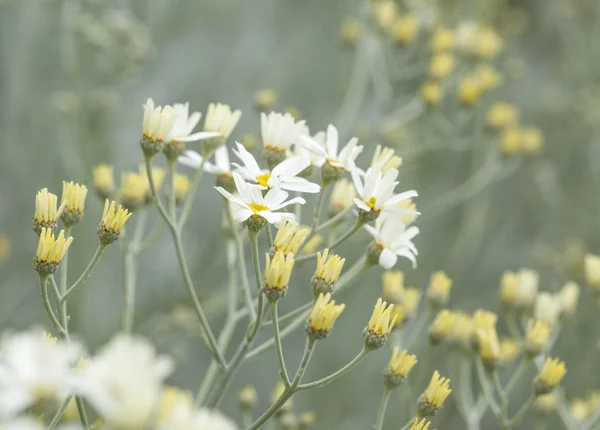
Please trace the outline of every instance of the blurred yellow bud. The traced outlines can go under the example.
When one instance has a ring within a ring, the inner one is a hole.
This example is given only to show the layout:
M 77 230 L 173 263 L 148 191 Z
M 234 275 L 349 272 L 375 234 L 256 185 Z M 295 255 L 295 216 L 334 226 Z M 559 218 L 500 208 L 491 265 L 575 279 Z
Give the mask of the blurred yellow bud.
M 445 78 L 451 74 L 455 67 L 455 58 L 452 54 L 448 53 L 440 53 L 434 55 L 431 59 L 429 65 L 429 74 L 433 77 L 440 79 Z

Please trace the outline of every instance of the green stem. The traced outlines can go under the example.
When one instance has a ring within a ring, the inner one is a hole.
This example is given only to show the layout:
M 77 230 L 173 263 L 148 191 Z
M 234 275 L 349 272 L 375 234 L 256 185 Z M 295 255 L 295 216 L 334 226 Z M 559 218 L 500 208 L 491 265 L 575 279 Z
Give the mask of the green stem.
M 280 335 L 281 339 L 283 339 L 300 327 L 302 327 L 310 314 L 312 306 L 312 301 L 310 304 L 310 308 L 306 310 L 296 319 L 282 330 L 281 329 Z M 275 342 L 274 338 L 271 338 L 261 344 L 246 354 L 245 359 L 250 359 L 263 353 L 269 350 L 275 346 Z
M 77 396 L 75 398 L 77 408 L 81 423 L 82 423 L 84 429 L 87 430 L 90 428 L 89 422 L 85 408 L 85 406 L 81 397 Z
M 105 245 L 99 244 L 90 262 L 82 274 L 72 286 L 68 288 L 64 294 L 60 298 L 60 302 L 63 303 L 67 301 L 71 296 L 89 277 L 92 271 L 99 260 L 105 248 Z
M 176 163 L 176 159 L 170 158 L 168 160 L 168 166 L 169 180 L 171 188 L 168 198 L 169 198 L 168 203 L 168 207 L 171 220 L 176 220 L 176 202 L 175 185 Z
M 57 411 L 53 418 L 49 424 L 48 426 L 48 430 L 54 430 L 60 421 L 71 400 L 72 400 L 72 396 L 68 396 Z
M 521 375 L 526 368 L 530 361 L 529 359 L 523 359 L 514 371 L 511 377 L 505 387 L 505 394 L 507 398 L 508 398 L 515 385 L 518 381 L 520 379 Z
M 135 297 L 136 275 L 134 252 L 133 253 L 131 244 L 126 244 L 124 248 L 124 282 L 123 286 L 124 306 L 122 324 L 122 329 L 124 333 L 132 333 L 133 329 L 135 309 Z
M 479 356 L 476 360 L 476 366 L 477 374 L 481 387 L 483 393 L 487 403 L 490 408 L 495 415 L 503 422 L 503 416 L 500 408 L 494 399 L 492 392 L 489 385 L 489 382 L 485 373 L 485 369 L 483 364 Z
M 362 361 L 370 351 L 366 348 L 363 348 L 360 353 L 355 356 L 350 362 L 340 369 L 332 374 L 319 380 L 309 383 L 298 386 L 298 390 L 303 390 L 317 387 L 321 387 L 326 385 L 332 382 L 336 379 L 346 374 Z
M 506 313 L 506 321 L 507 327 L 511 336 L 516 339 L 519 340 L 523 338 L 517 320 L 515 312 L 512 310 L 508 310 Z
M 330 183 L 323 181 L 321 190 L 318 194 L 317 201 L 314 208 L 313 215 L 313 219 L 311 225 L 311 232 L 316 232 L 319 221 L 324 198 L 326 191 Z
M 247 310 L 251 320 L 256 319 L 256 314 L 252 297 L 252 291 L 251 291 L 247 275 L 247 271 L 242 238 L 239 233 L 234 227 L 234 222 L 229 205 L 226 205 L 226 211 L 231 230 L 233 231 L 237 255 L 237 262 L 239 266 L 240 276 L 242 283 L 242 287 L 244 294 Z
M 267 225 L 265 228 L 266 231 L 267 241 L 269 248 L 273 246 L 273 236 L 270 225 Z
M 391 389 L 386 387 L 383 394 L 379 409 L 375 426 L 374 430 L 382 430 L 385 416 L 390 396 L 391 392 Z
M 506 418 L 507 416 L 508 398 L 499 378 L 498 372 L 495 368 L 491 373 L 493 385 L 500 399 L 500 404 L 502 415 Z
M 204 171 L 204 167 L 207 160 L 211 156 L 213 151 L 204 151 L 202 155 L 202 160 L 193 178 L 192 183 L 179 218 L 178 227 L 181 230 L 185 224 L 189 215 L 191 211 L 198 187 Z
M 505 424 L 505 429 L 509 430 L 519 423 L 524 415 L 534 402 L 536 397 L 533 393 L 528 399 L 522 406 L 517 413 L 509 422 Z
M 206 342 L 213 355 L 224 369 L 228 366 L 219 348 L 216 340 L 194 288 L 193 282 L 186 263 L 181 241 L 180 233 L 177 227 L 169 217 L 158 197 L 152 174 L 151 157 L 144 157 L 145 161 L 146 171 L 150 187 L 153 201 L 169 228 L 175 247 L 178 261 L 187 291 L 190 296 Z M 185 211 L 182 215 L 182 220 L 185 221 Z
M 328 247 L 331 249 L 333 249 L 340 245 L 353 235 L 357 231 L 364 225 L 364 222 L 359 219 L 352 228 L 336 240 L 336 241 Z M 316 257 L 317 253 L 316 252 L 311 254 L 300 256 L 296 258 L 296 262 L 300 262 L 308 260 Z
M 280 370 L 280 375 L 286 387 L 289 387 L 290 382 L 285 363 L 283 351 L 281 341 L 279 329 L 278 314 L 278 309 L 277 302 L 271 302 L 270 304 L 274 337 L 277 354 Z
M 312 355 L 316 342 L 313 338 L 307 337 L 306 343 L 302 359 L 298 369 L 290 387 L 286 388 L 274 404 L 265 411 L 247 430 L 254 430 L 259 428 L 271 418 L 287 401 L 295 392 L 303 376 Z
M 62 338 L 67 338 L 68 334 L 59 321 L 54 312 L 50 303 L 48 292 L 47 284 L 48 278 L 40 276 L 40 283 L 42 300 L 47 313 L 54 327 L 59 333 Z
M 319 225 L 315 228 L 315 232 L 318 232 L 332 225 L 334 225 L 341 221 L 354 207 L 355 206 L 348 206 L 347 208 L 341 211 L 331 218 L 325 222 Z
M 260 260 L 258 246 L 258 232 L 253 232 L 249 231 L 249 236 L 251 244 L 252 254 L 254 269 L 256 285 L 257 289 L 259 293 L 262 288 L 262 277 L 260 265 Z
M 61 266 L 59 293 L 60 293 L 58 301 L 59 303 L 59 315 L 62 325 L 68 334 L 68 316 L 67 301 L 61 301 L 60 298 L 65 295 L 67 291 L 68 271 L 68 259 L 69 253 L 67 252 L 64 256 L 62 261 Z M 69 226 L 65 226 L 65 237 L 67 238 L 71 236 L 72 225 L 67 225 Z
M 412 418 L 399 430 L 406 430 L 410 429 L 410 427 L 414 424 L 415 420 L 416 419 Z

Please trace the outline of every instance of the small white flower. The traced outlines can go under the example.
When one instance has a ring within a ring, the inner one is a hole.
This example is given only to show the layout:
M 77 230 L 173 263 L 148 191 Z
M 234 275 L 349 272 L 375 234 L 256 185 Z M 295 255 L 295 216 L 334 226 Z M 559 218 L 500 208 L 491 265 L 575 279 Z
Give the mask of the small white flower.
M 180 403 L 176 405 L 170 413 L 169 416 L 157 423 L 155 430 L 239 430 L 235 423 L 217 411 L 204 408 L 197 410 L 193 408 L 193 405 Z
M 580 293 L 580 288 L 578 284 L 572 281 L 568 281 L 563 287 L 560 291 L 561 303 L 561 312 L 568 315 L 573 314 L 576 310 L 579 299 Z
M 536 320 L 540 320 L 545 322 L 554 327 L 558 321 L 562 308 L 562 300 L 560 294 L 553 294 L 545 292 L 541 292 L 536 297 L 533 315 Z
M 381 166 L 377 163 L 368 169 L 364 179 L 364 183 L 357 169 L 352 170 L 352 176 L 359 198 L 354 199 L 356 206 L 360 209 L 367 212 L 373 211 L 378 212 L 382 211 L 397 214 L 414 214 L 417 212 L 410 209 L 403 209 L 398 207 L 398 203 L 418 196 L 417 192 L 413 190 L 394 195 L 394 190 L 397 184 L 398 170 L 393 168 L 388 169 L 384 176 L 382 173 Z
M 61 341 L 57 341 L 37 330 L 4 336 L 0 348 L 0 419 L 14 416 L 39 401 L 49 400 L 55 398 L 62 398 L 70 392 L 72 380 L 72 364 L 81 354 L 81 348 L 76 344 L 70 346 Z
M 217 132 L 202 132 L 192 133 L 194 129 L 200 120 L 202 115 L 200 112 L 195 112 L 190 115 L 189 110 L 189 104 L 187 101 L 185 104 L 175 103 L 173 107 L 176 114 L 176 118 L 168 137 L 167 141 L 182 142 L 191 142 L 218 136 L 221 134 Z
M 159 400 L 163 382 L 172 369 L 172 363 L 168 358 L 157 356 L 152 345 L 145 340 L 124 335 L 118 335 L 94 357 L 81 373 L 81 380 L 79 384 L 79 391 L 110 426 L 118 428 L 144 428 L 153 414 Z
M 253 155 L 244 148 L 244 146 L 236 142 L 237 150 L 233 150 L 234 154 L 242 161 L 243 166 L 236 163 L 231 163 L 237 168 L 236 172 L 240 174 L 245 180 L 250 181 L 259 185 L 260 189 L 265 190 L 278 187 L 290 191 L 294 191 L 310 193 L 318 193 L 321 188 L 318 184 L 311 183 L 307 179 L 296 176 L 305 169 L 310 166 L 310 158 L 303 156 L 293 156 L 283 161 L 274 167 L 271 171 L 261 169 Z
M 288 151 L 305 130 L 304 121 L 300 121 L 296 122 L 294 118 L 288 113 L 284 114 L 272 112 L 267 115 L 264 113 L 261 114 L 261 134 L 264 148 L 269 148 L 281 151 Z
M 231 175 L 231 168 L 228 154 L 228 150 L 226 146 L 220 146 L 214 153 L 215 160 L 214 164 L 208 161 L 205 162 L 204 167 L 204 171 L 217 175 Z M 198 169 L 202 163 L 203 157 L 195 151 L 187 150 L 177 159 L 179 163 L 192 168 Z
M 311 139 L 309 127 L 305 126 L 304 125 L 304 129 L 300 136 L 294 145 L 292 151 L 292 155 L 300 155 L 309 157 L 312 166 L 320 166 L 326 161 L 325 157 L 321 154 L 310 149 L 305 145 L 300 143 L 299 141 L 302 136 L 305 136 Z M 325 131 L 320 131 L 311 137 L 313 140 L 322 147 L 325 147 L 326 133 Z
M 518 287 L 517 304 L 523 306 L 529 306 L 533 305 L 537 294 L 539 282 L 539 275 L 537 271 L 526 269 L 520 269 L 517 274 L 518 278 Z
M 144 106 L 143 129 L 143 137 L 152 142 L 164 142 L 169 140 L 168 138 L 177 118 L 177 114 L 174 108 L 169 105 L 155 107 L 153 100 L 148 98 Z
M 239 174 L 234 172 L 233 176 L 239 197 L 233 195 L 221 187 L 215 187 L 217 191 L 233 203 L 238 206 L 238 210 L 233 213 L 234 219 L 239 222 L 243 222 L 255 214 L 261 216 L 270 223 L 277 225 L 284 220 L 295 221 L 295 215 L 291 213 L 274 212 L 291 204 L 297 203 L 304 204 L 305 200 L 301 197 L 297 197 L 286 201 L 288 197 L 288 193 L 280 188 L 272 188 L 263 196 L 262 191 L 257 187 L 247 184 Z
M 218 132 L 223 139 L 227 139 L 237 124 L 242 114 L 241 110 L 236 110 L 232 112 L 231 107 L 227 105 L 219 103 L 215 104 L 209 104 L 203 128 L 205 132 Z
M 407 258 L 413 263 L 413 267 L 416 267 L 416 258 L 418 252 L 412 240 L 419 232 L 418 228 L 414 226 L 407 228 L 399 218 L 385 214 L 375 220 L 375 227 L 368 225 L 363 226 L 374 239 L 378 246 L 382 248 L 379 258 L 379 265 L 386 269 L 392 268 L 396 263 L 399 256 Z
M 355 159 L 363 151 L 363 146 L 358 145 L 358 139 L 354 137 L 350 140 L 342 150 L 338 154 L 339 140 L 338 131 L 334 125 L 328 125 L 325 146 L 313 138 L 306 136 L 299 137 L 299 143 L 305 146 L 309 149 L 322 157 L 318 167 L 320 167 L 326 162 L 337 168 L 353 171 L 355 167 Z

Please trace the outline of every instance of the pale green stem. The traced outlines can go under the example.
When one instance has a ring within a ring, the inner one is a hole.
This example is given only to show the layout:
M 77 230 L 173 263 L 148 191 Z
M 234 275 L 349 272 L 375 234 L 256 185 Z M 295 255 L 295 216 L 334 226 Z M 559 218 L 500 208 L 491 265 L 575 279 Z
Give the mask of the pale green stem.
M 298 386 L 298 390 L 303 390 L 318 387 L 322 387 L 332 382 L 336 379 L 346 374 L 362 361 L 370 351 L 366 348 L 363 348 L 360 353 L 355 356 L 350 362 L 340 369 L 332 374 L 319 380 L 310 383 L 304 384 Z
M 423 330 L 427 325 L 430 321 L 431 315 L 431 308 L 428 304 L 425 308 L 425 311 L 420 314 L 418 319 L 415 325 L 415 328 L 411 331 L 410 335 L 406 341 L 405 348 L 409 348 L 413 345 L 415 341 L 423 337 L 420 336 Z M 422 300 L 426 300 L 425 296 Z
M 185 224 L 189 215 L 191 211 L 198 187 L 204 171 L 204 167 L 207 160 L 211 156 L 213 151 L 204 151 L 202 155 L 202 160 L 193 178 L 192 183 L 183 207 L 181 212 L 178 224 L 178 228 L 181 230 Z M 177 222 L 174 218 L 173 222 Z
M 522 406 L 514 417 L 507 423 L 504 426 L 505 430 L 509 430 L 519 423 L 524 415 L 534 402 L 536 397 L 533 393 L 528 399 Z
M 405 409 L 404 413 L 409 416 L 414 415 L 414 408 L 415 404 L 413 394 L 412 387 L 407 379 L 403 383 L 404 399 L 405 405 Z
M 408 430 L 412 426 L 416 419 L 412 418 L 399 430 Z
M 72 396 L 68 396 L 57 411 L 52 420 L 49 424 L 48 426 L 48 430 L 52 430 L 56 428 L 60 421 L 72 398 Z
M 193 282 L 186 263 L 181 242 L 180 234 L 177 227 L 168 215 L 158 197 L 153 179 L 151 161 L 151 157 L 144 157 L 145 161 L 147 175 L 152 195 L 153 201 L 159 212 L 167 224 L 171 233 L 175 248 L 180 268 L 186 288 L 193 302 L 195 312 L 199 321 L 206 342 L 213 355 L 218 361 L 222 368 L 226 368 L 227 364 L 219 348 L 216 340 L 194 288 Z M 182 221 L 184 221 L 185 211 L 182 215 Z
M 169 195 L 168 194 L 169 213 L 172 220 L 177 220 L 176 213 L 176 202 L 175 185 L 176 163 L 176 159 L 168 159 L 168 166 L 169 180 L 171 188 Z
M 516 339 L 519 340 L 523 338 L 517 320 L 515 312 L 512 310 L 508 310 L 505 315 L 507 327 L 511 336 Z
M 307 337 L 307 339 L 303 355 L 301 362 L 294 378 L 290 386 L 284 390 L 284 391 L 274 404 L 261 415 L 247 430 L 254 430 L 259 428 L 271 418 L 287 401 L 295 392 L 303 376 L 312 355 L 316 342 L 313 338 Z
M 364 225 L 364 221 L 358 220 L 353 227 L 343 235 L 337 239 L 334 243 L 329 246 L 330 249 L 333 249 L 340 245 L 344 242 L 360 229 Z M 314 258 L 317 256 L 317 252 L 310 254 L 301 256 L 296 258 L 296 262 L 300 262 Z
M 278 314 L 278 309 L 277 302 L 271 302 L 270 304 L 274 337 L 277 354 L 280 370 L 280 375 L 286 387 L 290 387 L 290 382 L 285 363 L 283 351 L 281 341 L 279 329 Z
M 226 211 L 231 228 L 233 232 L 236 246 L 237 258 L 237 262 L 239 266 L 240 276 L 242 283 L 242 288 L 244 293 L 247 310 L 251 320 L 256 319 L 256 313 L 254 307 L 254 302 L 252 298 L 252 292 L 248 281 L 246 264 L 242 239 L 238 231 L 235 230 L 234 225 L 234 221 L 228 205 L 226 207 Z
M 89 277 L 92 271 L 99 260 L 105 248 L 105 245 L 99 244 L 90 262 L 80 277 L 75 282 L 72 286 L 68 288 L 64 294 L 60 298 L 60 303 L 66 302 L 70 297 Z
M 54 327 L 59 333 L 61 337 L 66 338 L 68 334 L 59 321 L 54 312 L 50 303 L 48 292 L 47 284 L 48 278 L 40 276 L 40 283 L 42 300 L 47 313 Z
M 305 304 L 298 307 L 292 311 L 278 318 L 279 323 L 283 323 L 289 320 L 293 320 L 298 316 L 305 313 L 306 310 L 311 308 L 313 303 L 310 302 Z M 261 328 L 271 327 L 274 321 L 268 320 L 261 323 Z
M 253 419 L 251 410 L 246 410 L 242 411 L 242 424 L 244 428 L 247 428 L 252 425 Z
M 50 284 L 52 285 L 54 293 L 56 297 L 56 303 L 57 309 L 60 309 L 61 305 L 60 298 L 61 296 L 59 288 L 57 284 L 53 275 L 49 275 Z
M 503 416 L 499 406 L 494 399 L 488 379 L 485 373 L 485 369 L 483 364 L 480 358 L 476 358 L 476 366 L 477 374 L 481 387 L 483 393 L 487 403 L 490 408 L 495 415 L 503 422 Z
M 153 244 L 160 235 L 165 225 L 161 222 L 157 222 L 145 236 L 144 240 L 141 242 L 136 251 L 136 254 L 146 250 Z
M 528 367 L 526 366 L 530 363 L 530 359 L 523 359 L 514 371 L 511 377 L 505 387 L 504 391 L 507 398 L 509 397 L 515 385 L 519 380 L 523 371 Z
M 336 224 L 345 218 L 346 215 L 355 207 L 351 206 L 350 206 L 335 215 L 325 222 L 321 224 L 316 227 L 315 232 L 318 232 L 328 227 Z
M 132 333 L 135 319 L 135 301 L 137 281 L 137 272 L 136 259 L 137 251 L 142 240 L 144 233 L 148 215 L 148 209 L 143 209 L 139 213 L 134 232 L 132 237 L 125 239 L 124 254 L 124 285 L 123 283 L 124 299 L 123 324 L 122 328 L 124 333 Z
M 597 407 L 596 409 L 591 416 L 585 423 L 583 426 L 583 429 L 588 430 L 593 428 L 593 427 L 600 418 L 600 407 Z
M 62 297 L 66 294 L 67 290 L 68 272 L 68 259 L 69 253 L 67 252 L 64 256 L 61 265 L 60 271 L 61 271 L 60 275 L 59 298 L 58 300 L 60 305 L 59 308 L 59 312 L 61 323 L 68 334 L 68 315 L 67 302 L 63 300 L 61 302 L 60 297 Z M 70 237 L 71 235 L 72 226 L 68 225 L 70 226 L 65 226 L 65 230 L 64 234 L 66 238 Z
M 261 271 L 260 264 L 260 260 L 258 246 L 258 233 L 253 232 L 249 231 L 249 236 L 251 244 L 252 255 L 254 268 L 255 278 L 257 291 L 259 291 L 259 295 L 263 284 Z
M 386 387 L 383 394 L 378 413 L 374 430 L 382 430 L 385 416 L 387 409 L 388 404 L 391 393 L 391 389 Z
M 503 416 L 506 420 L 507 416 L 508 398 L 506 393 L 502 386 L 498 373 L 496 369 L 491 372 L 492 382 L 494 387 L 500 399 L 500 405 Z
M 297 329 L 303 326 L 306 320 L 310 314 L 312 306 L 312 302 L 311 301 L 309 309 L 305 310 L 300 316 L 291 323 L 280 331 L 280 336 L 282 340 Z M 246 354 L 245 359 L 249 359 L 259 355 L 269 350 L 275 346 L 275 341 L 273 337 L 258 346 Z
M 268 246 L 271 247 L 273 246 L 273 236 L 270 225 L 268 225 L 265 227 L 266 233 Z
M 330 182 L 323 182 L 321 190 L 318 194 L 317 201 L 314 208 L 313 215 L 313 219 L 311 225 L 311 233 L 314 234 L 317 230 L 320 218 L 321 211 L 324 199 L 325 194 L 329 186 Z

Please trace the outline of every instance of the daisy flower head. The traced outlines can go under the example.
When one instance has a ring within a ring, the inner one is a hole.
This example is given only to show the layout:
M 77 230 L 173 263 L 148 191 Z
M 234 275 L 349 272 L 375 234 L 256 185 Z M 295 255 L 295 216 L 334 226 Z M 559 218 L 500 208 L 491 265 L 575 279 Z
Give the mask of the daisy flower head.
M 232 163 L 236 167 L 236 171 L 246 180 L 257 184 L 262 190 L 266 190 L 277 187 L 285 190 L 292 191 L 312 193 L 318 193 L 321 188 L 319 185 L 309 182 L 307 179 L 297 176 L 301 172 L 311 165 L 308 157 L 300 155 L 288 158 L 277 164 L 271 171 L 267 170 L 261 169 L 253 155 L 244 148 L 244 146 L 236 142 L 237 150 L 233 150 L 234 154 L 239 158 L 243 165 Z
M 283 114 L 272 112 L 268 114 L 261 113 L 261 131 L 263 146 L 263 158 L 271 169 L 272 168 L 283 161 L 286 157 L 292 146 L 305 131 L 305 124 L 304 120 L 296 122 L 293 116 L 288 113 Z
M 298 142 L 313 152 L 321 156 L 321 164 L 317 166 L 321 168 L 322 179 L 324 183 L 336 181 L 342 177 L 345 172 L 354 170 L 356 157 L 362 152 L 363 147 L 358 144 L 358 139 L 354 137 L 347 143 L 345 147 L 338 152 L 339 146 L 339 136 L 337 128 L 330 124 L 327 129 L 325 146 L 314 139 L 307 136 L 301 136 Z
M 390 167 L 384 175 L 380 163 L 376 163 L 367 170 L 364 179 L 364 184 L 358 169 L 353 169 L 351 173 L 359 198 L 354 198 L 354 202 L 359 210 L 359 217 L 366 222 L 372 221 L 378 217 L 382 211 L 400 215 L 401 214 L 415 214 L 416 211 L 409 209 L 403 209 L 398 207 L 399 203 L 419 195 L 413 190 L 408 191 L 398 194 L 394 194 L 395 187 L 399 183 L 396 181 L 398 174 L 398 170 Z
M 419 232 L 418 228 L 414 226 L 406 228 L 405 224 L 398 218 L 387 214 L 384 214 L 376 220 L 374 227 L 370 225 L 363 226 L 374 239 L 368 250 L 368 257 L 370 261 L 381 266 L 385 269 L 391 269 L 396 263 L 399 257 L 404 257 L 410 260 L 413 264 L 413 268 L 416 267 L 416 258 L 418 252 L 412 240 Z
M 239 208 L 232 215 L 237 222 L 245 222 L 251 231 L 257 232 L 266 226 L 267 222 L 278 226 L 283 220 L 295 221 L 295 215 L 291 213 L 281 212 L 275 212 L 291 204 L 297 203 L 302 204 L 306 202 L 302 197 L 296 197 L 286 201 L 289 195 L 286 191 L 279 188 L 272 188 L 263 196 L 262 191 L 257 187 L 246 183 L 239 173 L 234 172 L 233 176 L 237 191 L 240 195 L 236 197 L 222 187 L 215 187 L 218 192 Z
M 144 106 L 143 129 L 140 144 L 145 156 L 152 157 L 163 149 L 165 142 L 169 140 L 171 131 L 175 123 L 177 117 L 177 113 L 173 107 L 169 105 L 155 107 L 154 102 L 151 98 L 148 98 Z
M 13 417 L 33 405 L 41 402 L 57 400 L 69 394 L 71 390 L 72 381 L 72 362 L 81 356 L 81 347 L 74 343 L 70 345 L 46 335 L 40 331 L 32 330 L 26 332 L 9 334 L 3 338 L 0 347 L 1 352 L 0 359 L 0 422 L 8 418 Z
M 214 164 L 207 160 L 203 163 L 203 158 L 197 151 L 187 150 L 177 159 L 179 163 L 198 170 L 203 165 L 203 170 L 216 176 L 216 185 L 222 187 L 231 192 L 235 189 L 235 185 L 233 181 L 232 171 L 227 147 L 224 145 L 218 148 L 214 153 Z
M 64 199 L 58 207 L 58 197 L 54 194 L 50 193 L 46 187 L 37 193 L 35 199 L 35 209 L 33 221 L 33 230 L 39 235 L 44 227 L 53 230 L 57 227 L 58 221 L 67 203 Z
M 310 165 L 298 175 L 302 177 L 307 177 L 312 174 L 314 166 L 321 166 L 325 162 L 325 158 L 320 154 L 312 151 L 304 145 L 300 143 L 298 138 L 292 149 L 292 155 L 299 155 L 308 157 L 310 160 Z M 311 138 L 324 148 L 325 145 L 326 135 L 326 131 L 320 131 L 315 134 Z M 304 130 L 299 137 L 306 136 L 311 137 L 309 127 L 304 125 Z
M 210 103 L 208 107 L 203 129 L 206 132 L 216 132 L 220 134 L 218 136 L 206 139 L 203 141 L 206 151 L 211 152 L 218 148 L 228 138 L 239 121 L 242 114 L 243 113 L 239 110 L 232 111 L 230 106 L 222 103 Z
M 187 101 L 185 104 L 178 103 L 173 105 L 176 117 L 163 150 L 168 158 L 174 159 L 183 153 L 186 142 L 192 142 L 217 137 L 221 134 L 218 132 L 207 132 L 205 131 L 193 133 L 194 129 L 200 121 L 202 114 L 199 112 L 194 112 L 190 115 L 189 104 Z

